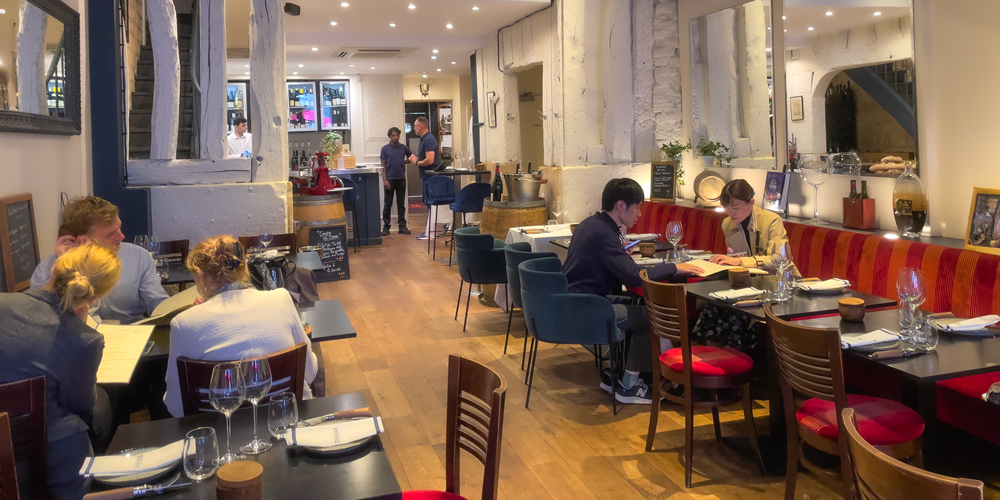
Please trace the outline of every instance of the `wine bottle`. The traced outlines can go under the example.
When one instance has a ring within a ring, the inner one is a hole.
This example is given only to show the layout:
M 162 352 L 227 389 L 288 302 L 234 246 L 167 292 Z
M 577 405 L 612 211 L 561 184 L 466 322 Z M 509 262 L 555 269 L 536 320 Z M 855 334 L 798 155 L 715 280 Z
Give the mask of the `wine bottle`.
M 498 162 L 495 165 L 495 174 L 492 187 L 492 201 L 498 202 L 502 201 L 503 193 L 503 184 L 501 179 L 500 166 Z
M 849 198 L 853 199 L 857 199 L 859 198 L 859 194 L 857 190 L 856 184 L 856 180 L 851 179 L 850 184 L 851 188 L 850 189 Z
M 293 153 L 291 161 L 291 169 L 294 170 L 298 170 L 299 166 L 298 151 L 293 150 Z
M 527 166 L 527 172 L 529 175 L 532 174 L 532 166 L 531 161 L 528 161 Z
M 516 163 L 516 167 L 515 174 L 519 174 L 520 172 L 520 162 Z
M 869 199 L 870 197 L 867 190 L 867 181 L 863 180 L 862 181 L 862 186 L 861 190 L 860 199 Z

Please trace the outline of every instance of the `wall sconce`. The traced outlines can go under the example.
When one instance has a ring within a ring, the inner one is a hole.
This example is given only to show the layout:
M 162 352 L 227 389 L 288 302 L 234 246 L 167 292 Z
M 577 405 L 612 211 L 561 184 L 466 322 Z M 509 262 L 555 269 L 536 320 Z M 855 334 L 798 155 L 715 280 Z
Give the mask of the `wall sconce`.
M 430 84 L 426 82 L 421 82 L 418 87 L 423 97 L 428 97 L 429 93 Z

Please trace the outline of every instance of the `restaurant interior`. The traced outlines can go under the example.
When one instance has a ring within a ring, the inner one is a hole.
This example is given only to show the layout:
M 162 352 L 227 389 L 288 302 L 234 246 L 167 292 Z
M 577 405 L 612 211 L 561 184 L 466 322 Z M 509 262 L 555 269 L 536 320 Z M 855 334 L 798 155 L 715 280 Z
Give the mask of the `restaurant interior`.
M 1000 129 L 998 2 L 988 0 L 180 0 L 0 0 L 0 462 L 0 498 L 341 498 L 345 499 L 568 498 L 1000 498 L 1000 172 L 986 156 Z M 112 246 L 122 267 L 113 292 L 94 285 L 82 307 L 61 299 L 59 271 L 80 251 L 99 252 Z M 23 341 L 31 323 L 26 298 L 52 297 L 54 325 L 79 324 L 72 335 L 101 334 L 97 371 L 56 335 L 48 352 Z M 70 382 L 30 354 L 44 351 L 89 368 L 68 377 L 97 383 L 87 409 L 66 411 Z M 90 439 L 65 478 L 53 458 L 66 454 L 66 418 Z M 74 233 L 74 217 L 83 197 L 115 214 Z M 208 338 L 223 333 L 255 347 L 220 354 Z M 617 224 L 611 251 L 597 245 L 598 220 Z M 142 302 L 136 316 L 117 317 L 124 296 Z M 610 276 L 612 293 L 587 286 Z M 602 263 L 580 278 L 582 258 Z M 102 404 L 110 410 L 104 435 L 99 427 Z M 278 329 L 285 344 L 267 344 Z M 113 245 L 95 231 L 109 227 Z

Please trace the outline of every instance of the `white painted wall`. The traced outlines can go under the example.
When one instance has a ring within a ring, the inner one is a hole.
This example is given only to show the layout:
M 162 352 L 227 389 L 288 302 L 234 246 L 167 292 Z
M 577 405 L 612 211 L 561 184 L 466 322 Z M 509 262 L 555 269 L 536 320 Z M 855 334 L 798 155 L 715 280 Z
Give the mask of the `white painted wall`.
M 388 143 L 387 130 L 393 126 L 405 131 L 404 118 L 404 78 L 400 75 L 365 75 L 360 78 L 358 87 L 361 91 L 355 93 L 359 102 L 352 109 L 352 147 L 358 162 L 373 164 L 380 164 L 380 153 L 383 146 Z
M 263 227 L 277 233 L 291 232 L 291 228 L 287 221 L 290 217 L 289 182 L 270 183 L 201 185 L 197 186 L 159 186 L 150 188 L 152 212 L 151 219 L 155 234 L 160 240 L 190 239 L 192 246 L 210 236 L 225 234 L 236 236 L 256 236 Z
M 468 151 L 467 141 L 468 127 L 468 115 L 465 114 L 461 103 L 463 95 L 458 75 L 438 78 L 404 77 L 402 89 L 404 101 L 452 101 L 452 129 L 453 151 Z M 428 96 L 424 97 L 419 90 L 419 86 L 422 81 L 430 84 Z M 436 132 L 432 131 L 440 143 L 441 139 Z

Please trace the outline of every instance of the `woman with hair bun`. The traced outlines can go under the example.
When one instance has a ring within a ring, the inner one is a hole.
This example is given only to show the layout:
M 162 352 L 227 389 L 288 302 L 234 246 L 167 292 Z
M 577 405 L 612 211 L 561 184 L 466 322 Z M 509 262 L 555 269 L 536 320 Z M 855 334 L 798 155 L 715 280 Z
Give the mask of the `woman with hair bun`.
M 110 413 L 106 394 L 96 386 L 97 370 L 103 354 L 104 337 L 86 324 L 88 308 L 115 288 L 121 273 L 121 262 L 114 252 L 102 246 L 88 244 L 68 250 L 53 263 L 51 280 L 43 286 L 30 289 L 24 293 L 0 293 L 0 384 L 45 376 L 46 384 L 47 485 L 50 494 L 63 499 L 80 499 L 87 490 L 87 481 L 77 473 L 85 457 L 93 456 L 93 449 L 87 433 L 90 428 L 98 435 L 109 431 Z M 26 467 L 18 470 L 21 498 L 46 498 L 45 492 L 26 491 L 29 487 Z
M 291 297 L 285 289 L 259 291 L 251 286 L 243 248 L 235 237 L 222 235 L 209 238 L 198 244 L 187 257 L 186 265 L 194 276 L 196 286 L 204 302 L 177 315 L 171 322 L 170 351 L 167 368 L 164 403 L 174 417 L 183 416 L 176 360 L 181 356 L 202 360 L 215 361 L 237 360 L 248 355 L 268 355 L 306 342 L 308 355 L 306 363 L 303 399 L 313 397 L 308 385 L 317 375 L 318 363 Z

